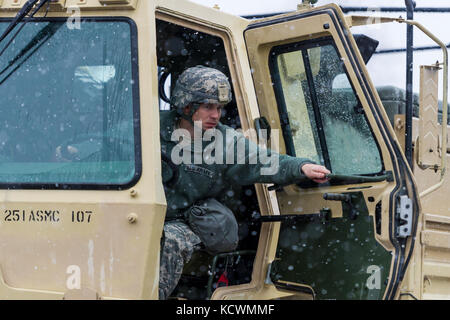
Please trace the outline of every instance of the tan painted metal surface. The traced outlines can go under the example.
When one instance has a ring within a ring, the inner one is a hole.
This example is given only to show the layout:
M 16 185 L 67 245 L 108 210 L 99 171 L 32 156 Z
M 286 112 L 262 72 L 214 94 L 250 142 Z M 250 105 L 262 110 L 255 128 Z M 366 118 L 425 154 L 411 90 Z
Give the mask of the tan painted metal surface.
M 135 22 L 138 30 L 139 84 L 143 172 L 139 182 L 129 190 L 104 191 L 56 190 L 0 190 L 0 214 L 20 217 L 17 221 L 0 220 L 0 298 L 5 299 L 99 299 L 158 299 L 159 248 L 166 205 L 161 179 L 159 144 L 158 74 L 156 58 L 155 18 L 164 20 L 217 36 L 223 40 L 232 77 L 239 114 L 244 130 L 254 128 L 253 120 L 264 114 L 274 128 L 282 127 L 274 98 L 266 59 L 272 46 L 309 38 L 312 34 L 317 38 L 326 35 L 338 39 L 336 27 L 332 24 L 330 30 L 324 30 L 323 26 L 330 23 L 328 16 L 324 15 L 292 22 L 289 28 L 282 24 L 275 27 L 258 29 L 244 37 L 244 30 L 253 22 L 186 1 L 174 0 L 86 0 L 82 2 L 74 0 L 59 1 L 49 7 L 48 17 L 71 17 L 75 12 L 70 8 L 79 8 L 82 16 L 128 17 Z M 425 299 L 450 298 L 450 206 L 448 174 L 444 174 L 442 187 L 421 199 L 422 214 L 419 221 L 414 253 L 399 295 L 409 293 L 415 297 Z M 268 269 L 276 254 L 280 223 L 262 224 L 251 283 L 215 290 L 212 299 L 266 299 L 285 298 L 312 299 L 311 295 L 279 290 L 267 281 Z M 310 213 L 331 207 L 334 217 L 342 217 L 342 208 L 321 198 L 324 192 L 343 192 L 340 186 L 302 193 L 297 187 L 287 187 L 281 196 L 267 190 L 266 186 L 257 185 L 255 190 L 262 215 L 277 215 L 292 211 L 289 207 L 300 206 Z M 363 103 L 375 135 L 380 140 L 386 135 L 394 137 L 401 127 L 377 128 L 377 116 L 389 123 L 387 114 L 382 110 L 376 116 L 371 112 L 363 95 L 364 90 L 376 91 L 372 83 L 365 87 L 358 84 L 358 73 L 369 76 L 363 65 L 358 72 L 350 71 L 349 76 Z M 365 185 L 353 186 L 362 190 L 370 212 L 373 217 L 377 201 L 388 203 L 393 186 L 385 181 L 370 185 L 372 189 L 364 191 Z M 440 182 L 440 173 L 416 165 L 412 170 L 419 193 Z M 13 17 L 26 1 L 4 0 L 0 2 L 0 18 Z M 382 233 L 375 237 L 385 249 L 393 250 L 389 237 L 389 221 L 383 218 Z M 343 41 L 335 41 L 347 70 L 353 70 L 352 59 L 363 60 L 357 51 L 355 58 L 347 56 Z M 420 165 L 434 165 L 437 155 L 433 151 L 433 159 L 424 158 L 425 143 L 421 142 L 423 150 L 415 150 Z M 347 19 L 346 33 L 350 26 L 365 23 L 363 18 Z M 422 125 L 426 135 L 433 135 L 432 144 L 436 144 L 437 128 L 427 129 Z M 387 141 L 380 149 L 385 159 L 392 147 Z M 73 290 L 74 280 L 79 274 L 82 290 Z M 37 221 L 37 213 L 47 212 L 45 220 Z M 394 170 L 394 164 L 389 161 L 384 163 L 386 170 Z M 448 165 L 447 147 L 440 153 Z M 414 123 L 414 137 L 418 137 L 419 123 Z M 246 40 L 260 45 L 247 48 Z M 387 216 L 388 208 L 384 204 L 382 214 Z M 349 46 L 356 47 L 353 37 Z M 381 104 L 379 97 L 375 95 L 376 102 Z M 281 152 L 286 150 L 281 142 Z M 254 85 L 254 79 L 262 80 Z M 432 99 L 435 104 L 435 92 Z

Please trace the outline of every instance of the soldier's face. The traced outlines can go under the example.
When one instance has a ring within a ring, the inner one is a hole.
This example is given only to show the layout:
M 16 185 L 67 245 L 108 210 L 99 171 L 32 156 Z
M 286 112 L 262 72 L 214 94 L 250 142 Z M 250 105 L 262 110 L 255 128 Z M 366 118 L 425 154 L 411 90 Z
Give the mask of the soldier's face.
M 193 114 L 192 119 L 194 122 L 198 121 L 202 121 L 202 130 L 206 130 L 215 128 L 218 124 L 220 120 L 222 112 L 223 107 L 219 104 L 207 104 L 205 103 L 200 105 L 196 112 Z

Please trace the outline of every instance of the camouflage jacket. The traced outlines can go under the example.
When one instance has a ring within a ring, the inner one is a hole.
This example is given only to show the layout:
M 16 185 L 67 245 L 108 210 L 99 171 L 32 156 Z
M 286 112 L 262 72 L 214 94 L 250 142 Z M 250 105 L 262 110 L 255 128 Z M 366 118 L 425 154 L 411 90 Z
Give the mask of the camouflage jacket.
M 233 152 L 232 162 L 226 159 L 208 164 L 203 161 L 195 163 L 194 154 L 199 152 L 205 154 L 205 150 L 212 141 L 201 141 L 201 150 L 193 148 L 194 142 L 190 143 L 187 148 L 183 148 L 183 152 L 188 152 L 192 161 L 182 163 L 176 166 L 178 173 L 174 182 L 174 163 L 170 166 L 167 161 L 163 161 L 163 180 L 167 203 L 166 221 L 178 219 L 183 219 L 183 212 L 197 201 L 209 198 L 215 198 L 220 201 L 223 196 L 235 185 L 240 186 L 251 185 L 257 183 L 273 183 L 284 185 L 294 183 L 304 176 L 301 171 L 301 165 L 308 163 L 315 163 L 307 159 L 293 157 L 286 155 L 281 155 L 267 149 L 262 149 L 256 144 L 245 138 L 243 134 L 237 132 L 229 127 L 219 123 L 216 129 L 220 131 L 224 137 L 223 150 L 224 157 Z M 171 140 L 177 120 L 177 113 L 175 109 L 171 111 L 161 111 L 160 116 L 160 127 L 161 151 L 165 156 L 172 159 L 172 151 L 180 143 Z M 279 157 L 275 172 L 269 169 L 270 163 L 263 164 L 262 161 L 250 161 L 261 152 L 265 152 L 269 156 Z M 238 143 L 243 143 L 243 152 L 238 152 Z M 234 137 L 228 139 L 230 132 L 234 133 Z M 264 175 L 264 169 L 268 170 Z

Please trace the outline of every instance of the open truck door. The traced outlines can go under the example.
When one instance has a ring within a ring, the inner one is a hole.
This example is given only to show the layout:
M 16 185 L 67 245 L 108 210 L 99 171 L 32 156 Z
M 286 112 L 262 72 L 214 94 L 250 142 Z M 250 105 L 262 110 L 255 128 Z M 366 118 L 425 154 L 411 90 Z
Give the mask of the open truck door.
M 378 96 L 370 80 L 362 58 L 339 7 L 329 5 L 317 9 L 269 18 L 251 23 L 244 33 L 260 112 L 270 125 L 272 133 L 271 144 L 278 138 L 273 133 L 279 130 L 280 152 L 311 159 L 326 166 L 332 173 L 328 182 L 320 185 L 309 182 L 275 188 L 280 215 L 262 217 L 262 221 L 273 226 L 265 251 L 265 258 L 268 262 L 264 271 L 267 276 L 262 290 L 273 290 L 302 293 L 314 299 L 398 299 L 399 288 L 414 247 L 414 239 L 420 207 L 414 181 Z M 228 289 L 227 298 L 233 298 L 232 289 Z

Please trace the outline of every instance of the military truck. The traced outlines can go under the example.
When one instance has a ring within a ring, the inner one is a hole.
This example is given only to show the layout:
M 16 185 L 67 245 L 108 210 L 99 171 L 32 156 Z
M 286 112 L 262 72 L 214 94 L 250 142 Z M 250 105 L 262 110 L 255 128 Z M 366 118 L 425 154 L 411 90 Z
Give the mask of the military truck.
M 319 185 L 305 180 L 289 186 L 257 185 L 227 190 L 221 200 L 234 210 L 240 226 L 240 244 L 236 251 L 213 256 L 199 250 L 188 265 L 172 298 L 195 299 L 429 299 L 450 297 L 449 217 L 448 176 L 445 170 L 448 157 L 447 128 L 439 123 L 447 123 L 447 48 L 440 63 L 422 67 L 421 93 L 413 122 L 414 161 L 411 166 L 404 156 L 404 92 L 391 88 L 376 89 L 371 81 L 363 57 L 350 27 L 374 20 L 355 16 L 345 16 L 338 5 L 314 7 L 304 3 L 294 12 L 256 20 L 248 20 L 183 0 L 0 0 L 0 204 L 0 299 L 158 299 L 159 257 L 166 205 L 161 175 L 163 165 L 174 165 L 160 156 L 159 111 L 170 108 L 170 87 L 185 68 L 201 64 L 219 69 L 228 76 L 233 88 L 233 100 L 226 108 L 221 122 L 248 133 L 249 139 L 269 147 L 278 146 L 281 153 L 309 158 L 330 168 L 329 182 Z M 444 98 L 439 109 L 437 84 L 440 68 L 444 75 Z M 419 24 L 401 19 L 382 18 L 377 22 L 412 23 L 441 43 Z

